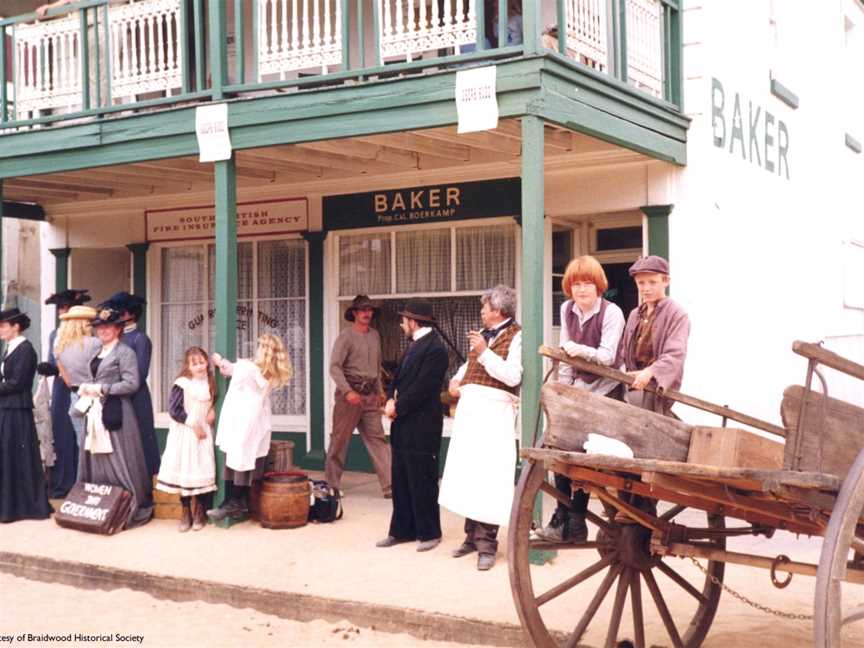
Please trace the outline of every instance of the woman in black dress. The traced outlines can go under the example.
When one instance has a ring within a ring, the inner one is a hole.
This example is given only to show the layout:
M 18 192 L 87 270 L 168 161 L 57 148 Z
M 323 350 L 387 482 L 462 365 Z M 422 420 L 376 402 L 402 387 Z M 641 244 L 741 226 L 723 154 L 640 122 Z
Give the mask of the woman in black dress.
M 52 511 L 47 498 L 33 415 L 32 387 L 36 371 L 37 356 L 30 342 L 20 334 L 30 326 L 30 318 L 16 308 L 0 311 L 0 339 L 6 344 L 0 363 L 0 522 L 11 522 L 24 519 L 46 519 Z

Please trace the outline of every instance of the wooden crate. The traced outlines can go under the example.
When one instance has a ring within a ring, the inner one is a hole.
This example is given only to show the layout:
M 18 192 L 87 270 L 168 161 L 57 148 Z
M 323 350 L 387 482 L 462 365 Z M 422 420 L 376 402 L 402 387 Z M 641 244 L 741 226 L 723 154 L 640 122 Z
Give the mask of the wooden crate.
M 690 463 L 723 467 L 732 467 L 762 469 L 783 469 L 784 444 L 745 430 L 733 428 L 693 426 L 687 462 Z
M 154 476 L 153 483 L 153 497 L 155 506 L 154 511 L 154 517 L 158 519 L 174 519 L 179 520 L 181 516 L 182 507 L 181 507 L 179 494 L 172 494 L 156 489 L 156 479 Z

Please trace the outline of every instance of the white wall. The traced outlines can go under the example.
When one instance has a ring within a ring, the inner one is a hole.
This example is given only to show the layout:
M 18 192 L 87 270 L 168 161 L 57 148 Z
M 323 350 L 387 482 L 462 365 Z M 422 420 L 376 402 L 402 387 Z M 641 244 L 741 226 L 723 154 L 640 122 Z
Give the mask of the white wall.
M 805 361 L 790 352 L 793 340 L 829 340 L 828 344 L 864 364 L 864 310 L 844 308 L 842 251 L 851 218 L 861 222 L 863 161 L 845 146 L 845 124 L 839 118 L 843 84 L 835 73 L 843 58 L 843 18 L 840 0 L 825 0 L 816 12 L 801 3 L 752 0 L 685 2 L 684 23 L 685 110 L 694 119 L 688 136 L 688 165 L 679 173 L 675 208 L 670 218 L 670 248 L 673 295 L 691 312 L 692 327 L 684 391 L 778 422 L 779 404 L 784 387 L 804 381 Z M 725 92 L 725 140 L 722 149 L 713 142 L 724 133 L 719 121 L 712 126 L 712 79 L 720 80 Z M 770 93 L 771 71 L 801 99 L 796 111 Z M 844 384 L 829 380 L 830 393 L 852 400 L 864 400 L 864 383 Z M 779 121 L 788 129 L 788 168 L 778 166 Z M 744 150 L 738 140 L 732 142 L 735 94 L 741 101 Z M 766 110 L 774 117 L 767 157 L 776 164 L 773 172 L 766 171 Z M 749 135 L 751 101 L 754 115 L 760 108 L 753 154 Z M 772 14 L 772 5 L 785 7 L 782 15 Z M 797 46 L 788 49 L 790 34 Z

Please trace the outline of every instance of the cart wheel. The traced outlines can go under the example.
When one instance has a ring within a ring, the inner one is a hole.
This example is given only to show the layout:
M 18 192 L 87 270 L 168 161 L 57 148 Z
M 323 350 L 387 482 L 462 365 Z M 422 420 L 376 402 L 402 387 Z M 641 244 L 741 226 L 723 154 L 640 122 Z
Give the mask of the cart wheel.
M 854 559 L 858 568 L 864 568 L 861 548 L 864 548 L 864 532 L 859 524 L 864 517 L 864 449 L 858 455 L 843 483 L 834 506 L 823 542 L 817 573 L 814 618 L 814 648 L 835 648 L 860 646 L 864 632 L 864 594 L 861 585 L 843 584 L 849 562 Z
M 535 500 L 547 478 L 548 471 L 541 463 L 525 463 L 517 488 L 511 517 L 508 544 L 508 558 L 511 587 L 518 614 L 534 648 L 575 648 L 583 639 L 594 617 L 608 618 L 606 630 L 591 638 L 590 644 L 615 648 L 619 638 L 632 636 L 621 628 L 628 595 L 633 644 L 638 648 L 646 647 L 646 619 L 655 641 L 667 641 L 659 636 L 665 633 L 676 648 L 695 648 L 701 645 L 712 623 L 719 601 L 725 564 L 711 561 L 707 564 L 710 577 L 692 571 L 685 577 L 673 569 L 668 561 L 649 552 L 650 530 L 637 524 L 613 522 L 589 512 L 588 521 L 597 529 L 592 540 L 589 527 L 589 542 L 554 546 L 530 537 Z M 571 551 L 594 553 L 596 560 L 584 561 L 560 577 L 552 574 L 564 571 L 556 565 L 530 566 L 529 555 L 531 549 L 553 548 L 562 552 L 555 562 L 565 563 L 574 557 Z M 658 573 L 689 594 L 686 605 L 677 605 L 670 611 L 662 594 L 656 577 Z M 642 583 L 648 590 L 659 617 L 645 617 L 642 607 Z M 682 506 L 673 506 L 660 515 L 669 521 L 686 509 Z M 722 528 L 726 525 L 723 516 L 708 516 L 709 528 Z M 718 549 L 725 549 L 725 539 L 705 541 Z M 614 587 L 611 606 L 604 603 Z

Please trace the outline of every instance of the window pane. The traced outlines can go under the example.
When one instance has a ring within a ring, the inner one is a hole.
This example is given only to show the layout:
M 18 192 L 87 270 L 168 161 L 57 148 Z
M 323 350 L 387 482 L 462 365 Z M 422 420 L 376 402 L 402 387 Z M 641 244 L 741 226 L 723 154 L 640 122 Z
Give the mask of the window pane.
M 451 290 L 451 228 L 402 232 L 396 233 L 396 269 L 397 293 L 441 292 Z
M 253 290 L 252 265 L 252 242 L 240 242 L 237 246 L 238 282 L 238 299 L 251 299 Z M 213 301 L 215 288 L 215 270 L 216 266 L 215 245 L 208 245 L 209 277 L 210 277 L 209 292 L 209 299 Z
M 228 357 L 232 360 L 236 358 L 252 358 L 256 349 L 256 341 L 254 323 L 257 316 L 254 310 L 254 305 L 251 300 L 238 301 L 236 323 L 236 345 L 234 358 Z M 209 321 L 208 325 L 211 350 L 215 350 L 216 334 L 215 328 L 216 316 L 216 307 L 212 301 L 209 305 L 208 314 Z
M 305 343 L 306 337 L 305 314 L 305 298 L 285 300 L 259 302 L 259 334 L 269 333 L 280 336 L 284 342 L 293 366 L 293 377 L 287 386 L 275 392 L 271 396 L 273 415 L 303 415 L 306 411 L 306 390 Z
M 288 240 L 286 241 L 263 241 L 258 243 L 258 293 L 260 298 L 274 298 L 297 297 L 305 298 L 306 292 L 305 241 L 299 240 Z
M 568 297 L 565 297 L 562 287 L 562 283 L 563 275 L 553 275 L 552 282 L 552 309 L 553 307 L 552 318 L 553 326 L 560 326 L 560 312 L 561 306 Z
M 552 236 L 552 242 L 553 260 L 552 258 L 553 273 L 561 275 L 565 273 L 566 267 L 571 259 L 572 251 L 573 233 L 571 229 L 553 231 Z
M 168 302 L 179 303 L 193 301 L 203 301 L 206 272 L 205 259 L 205 248 L 200 246 L 162 248 L 162 302 Z
M 191 346 L 205 347 L 204 337 L 207 315 L 204 311 L 204 303 L 179 305 L 162 305 L 161 310 L 161 335 L 159 348 L 161 372 L 161 402 L 156 404 L 159 411 L 167 411 L 169 394 L 173 383 L 180 371 L 184 353 Z
M 499 284 L 503 284 L 513 287 L 515 283 L 515 225 L 506 226 L 488 226 L 456 228 L 457 254 L 457 290 L 484 290 Z
M 605 251 L 609 250 L 642 248 L 642 226 L 633 226 L 631 227 L 608 228 L 598 229 L 596 233 L 597 242 L 596 247 L 596 251 Z
M 366 234 L 350 236 L 339 236 L 339 264 L 340 269 L 339 286 L 339 295 L 352 296 L 359 294 L 387 294 L 391 292 L 391 259 L 390 236 L 387 232 L 382 234 Z

